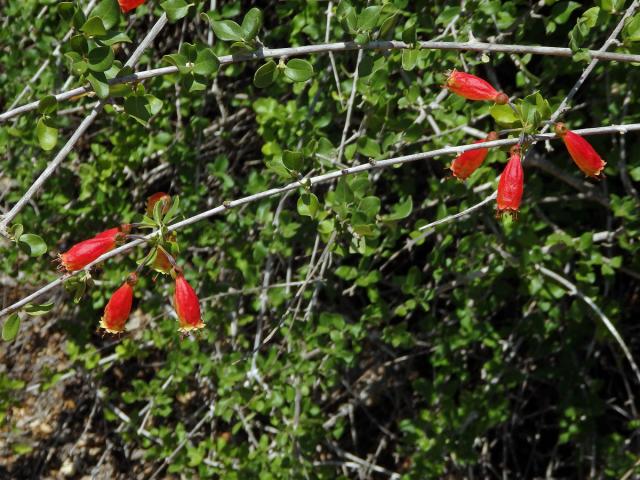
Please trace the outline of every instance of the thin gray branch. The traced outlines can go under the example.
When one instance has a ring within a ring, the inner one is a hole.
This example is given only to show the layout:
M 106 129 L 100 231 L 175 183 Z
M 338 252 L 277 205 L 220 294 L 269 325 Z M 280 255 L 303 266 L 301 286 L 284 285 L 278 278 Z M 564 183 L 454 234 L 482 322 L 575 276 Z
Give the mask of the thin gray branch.
M 253 53 L 244 55 L 227 55 L 219 57 L 220 65 L 225 65 L 272 58 L 288 57 L 333 52 L 341 52 L 357 50 L 386 50 L 412 48 L 409 44 L 399 41 L 374 41 L 364 44 L 359 44 L 355 42 L 341 42 L 275 49 L 264 48 Z M 573 54 L 570 48 L 505 44 L 495 44 L 480 42 L 445 42 L 423 41 L 420 42 L 421 49 L 465 51 L 496 53 L 506 53 L 529 54 L 570 58 Z M 110 80 L 111 84 L 130 83 L 169 74 L 174 74 L 178 72 L 177 67 L 171 66 L 142 71 Z M 590 55 L 597 60 L 640 63 L 640 55 L 589 50 Z M 39 100 L 15 108 L 0 114 L 0 124 L 13 117 L 38 108 Z M 83 86 L 54 95 L 59 102 L 92 91 L 91 86 Z
M 203 220 L 220 214 L 224 211 L 304 187 L 328 182 L 341 177 L 416 161 L 428 159 L 444 155 L 457 154 L 481 148 L 493 148 L 513 145 L 519 142 L 519 138 L 511 138 L 494 141 L 447 147 L 430 151 L 376 161 L 338 170 L 292 182 L 286 185 L 257 193 L 231 201 L 226 201 L 221 205 L 198 214 L 169 226 L 168 231 L 175 231 Z M 100 257 L 80 271 L 68 273 L 58 278 L 35 292 L 0 311 L 0 318 L 11 313 L 55 288 L 71 277 L 88 270 L 93 266 L 134 248 L 147 242 L 158 235 L 159 231 L 154 231 L 141 238 L 127 243 Z M 640 123 L 634 124 L 618 125 L 574 130 L 578 134 L 584 136 L 603 134 L 622 133 L 640 130 Z M 557 138 L 555 134 L 549 133 L 535 136 L 540 140 L 549 140 Z M 439 224 L 447 222 L 442 219 Z M 447 217 L 449 222 L 453 217 Z

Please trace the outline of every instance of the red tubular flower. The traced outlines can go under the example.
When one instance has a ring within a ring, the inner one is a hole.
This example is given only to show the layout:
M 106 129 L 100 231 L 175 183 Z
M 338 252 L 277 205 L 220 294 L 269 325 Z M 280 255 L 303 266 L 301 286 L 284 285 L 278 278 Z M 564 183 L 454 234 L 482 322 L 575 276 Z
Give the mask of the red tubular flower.
M 123 234 L 119 232 L 107 235 L 107 232 L 103 232 L 104 235 L 80 242 L 66 252 L 59 255 L 60 262 L 63 268 L 70 272 L 80 270 L 93 261 L 102 255 L 112 250 L 116 247 L 117 241 L 121 239 Z
M 508 211 L 513 215 L 517 214 L 520 204 L 523 192 L 523 186 L 524 178 L 519 149 L 516 145 L 511 151 L 511 155 L 509 161 L 500 177 L 497 192 L 497 202 L 498 216 Z
M 471 100 L 492 101 L 500 105 L 507 104 L 509 100 L 506 94 L 498 91 L 490 84 L 486 81 L 474 75 L 463 72 L 459 72 L 454 69 L 449 75 L 446 82 L 445 87 L 454 93 L 467 99 Z
M 599 177 L 606 164 L 594 149 L 589 142 L 579 135 L 567 129 L 564 123 L 557 123 L 554 128 L 556 134 L 561 137 L 571 157 L 582 172 L 591 177 Z
M 115 239 L 119 238 L 118 235 L 120 233 L 128 234 L 131 230 L 131 224 L 123 224 L 118 227 L 115 227 L 104 231 L 96 235 L 92 238 L 111 237 Z
M 144 3 L 145 0 L 118 0 L 118 2 L 123 13 L 125 13 L 136 8 Z
M 179 331 L 184 332 L 199 329 L 204 327 L 204 323 L 202 322 L 199 301 L 196 293 L 186 280 L 181 272 L 177 272 L 174 296 L 174 304 L 179 320 Z
M 455 158 L 450 167 L 453 175 L 460 180 L 464 180 L 470 176 L 484 161 L 490 149 L 482 148 L 480 149 L 466 151 Z M 498 137 L 497 132 L 490 132 L 486 139 L 474 142 L 474 144 L 482 143 L 488 141 L 495 141 Z
M 104 329 L 109 333 L 119 333 L 123 331 L 126 322 L 130 314 L 133 298 L 133 287 L 137 282 L 137 274 L 131 273 L 124 284 L 117 290 L 114 293 L 107 304 L 100 322 L 100 327 Z
M 153 215 L 154 207 L 157 202 L 161 201 L 163 202 L 162 211 L 163 214 L 166 214 L 170 208 L 171 198 L 169 195 L 163 192 L 158 192 L 148 197 L 147 205 L 147 216 L 152 217 Z

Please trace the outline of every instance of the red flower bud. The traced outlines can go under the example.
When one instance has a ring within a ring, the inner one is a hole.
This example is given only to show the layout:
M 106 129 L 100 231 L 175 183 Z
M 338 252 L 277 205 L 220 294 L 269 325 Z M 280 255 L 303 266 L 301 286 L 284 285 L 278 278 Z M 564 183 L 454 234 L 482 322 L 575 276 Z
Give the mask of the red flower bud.
M 178 272 L 176 279 L 174 297 L 174 304 L 179 320 L 179 331 L 184 332 L 188 332 L 195 329 L 199 329 L 204 327 L 204 323 L 202 322 L 199 301 L 196 293 L 186 280 L 182 273 Z
M 137 274 L 131 273 L 124 284 L 117 290 L 114 293 L 105 307 L 104 314 L 100 322 L 100 327 L 104 329 L 109 333 L 119 333 L 123 331 L 126 322 L 130 314 L 133 298 L 133 287 L 137 281 Z
M 500 105 L 507 104 L 509 100 L 507 95 L 498 91 L 490 84 L 486 81 L 474 75 L 454 70 L 450 74 L 444 86 L 454 93 L 467 99 L 472 100 L 492 101 Z
M 498 216 L 505 212 L 509 212 L 513 215 L 518 212 L 523 192 L 523 184 L 524 178 L 519 149 L 517 146 L 512 148 L 509 161 L 500 177 L 498 186 L 497 197 L 497 202 Z
M 589 142 L 579 135 L 567 129 L 564 123 L 557 123 L 554 128 L 556 134 L 561 137 L 571 157 L 582 172 L 591 177 L 599 177 L 606 164 L 590 144 Z
M 155 205 L 157 202 L 161 201 L 163 202 L 162 211 L 163 214 L 166 214 L 170 208 L 171 198 L 169 195 L 163 192 L 158 192 L 148 197 L 147 205 L 147 216 L 152 217 Z
M 109 230 L 104 232 L 99 236 L 76 244 L 66 252 L 59 255 L 59 257 L 62 267 L 69 271 L 76 271 L 81 269 L 102 255 L 112 250 L 116 247 L 117 241 L 124 237 L 120 231 L 114 233 Z
M 118 2 L 123 13 L 125 13 L 136 8 L 144 3 L 145 0 L 118 0 Z
M 450 167 L 453 175 L 460 180 L 464 180 L 470 176 L 484 161 L 490 149 L 482 148 L 480 149 L 466 151 L 455 158 Z M 490 132 L 486 139 L 474 142 L 474 144 L 482 143 L 488 141 L 495 141 L 498 137 L 497 132 Z

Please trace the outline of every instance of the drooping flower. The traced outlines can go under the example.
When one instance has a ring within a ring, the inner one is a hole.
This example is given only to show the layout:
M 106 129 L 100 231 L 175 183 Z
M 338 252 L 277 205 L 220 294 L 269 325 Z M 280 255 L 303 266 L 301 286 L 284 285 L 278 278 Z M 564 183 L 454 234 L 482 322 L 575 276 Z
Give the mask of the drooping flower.
M 152 217 L 153 215 L 154 208 L 157 202 L 161 201 L 163 202 L 162 211 L 163 214 L 166 214 L 170 208 L 171 198 L 169 195 L 163 192 L 158 192 L 148 197 L 147 205 L 147 211 L 146 209 L 147 216 Z
M 186 280 L 181 272 L 178 272 L 175 281 L 174 304 L 178 317 L 179 323 L 179 331 L 183 332 L 187 332 L 198 329 L 203 328 L 204 324 L 202 321 L 199 300 L 194 290 Z
M 123 13 L 125 13 L 136 8 L 144 3 L 145 0 L 118 0 L 118 2 Z
M 464 152 L 454 159 L 450 167 L 453 175 L 460 180 L 464 180 L 470 176 L 475 170 L 481 166 L 489 152 L 489 149 L 485 148 L 480 148 L 482 149 L 471 150 Z M 496 132 L 490 132 L 486 139 L 476 141 L 474 144 L 497 140 L 498 136 Z
M 113 234 L 106 234 L 108 231 L 103 233 L 104 235 L 89 239 L 76 244 L 66 252 L 59 255 L 61 266 L 69 272 L 79 270 L 95 260 L 102 255 L 114 249 L 117 243 L 124 236 L 120 231 Z
M 580 170 L 588 176 L 593 177 L 599 177 L 606 164 L 589 142 L 579 135 L 569 130 L 564 123 L 557 123 L 554 128 L 556 134 L 561 137 L 570 155 Z
M 123 285 L 117 290 L 114 293 L 105 307 L 104 313 L 100 321 L 100 327 L 104 329 L 109 333 L 118 333 L 122 332 L 130 313 L 133 300 L 133 287 L 137 282 L 137 274 L 131 273 Z
M 445 85 L 451 92 L 470 100 L 491 101 L 501 105 L 507 104 L 509 100 L 508 96 L 504 93 L 498 91 L 490 84 L 486 81 L 474 75 L 458 71 L 454 69 L 449 75 Z
M 523 186 L 524 178 L 520 155 L 519 146 L 512 147 L 510 158 L 500 177 L 497 192 L 497 210 L 498 216 L 508 211 L 513 215 L 517 214 L 520 204 L 523 192 Z

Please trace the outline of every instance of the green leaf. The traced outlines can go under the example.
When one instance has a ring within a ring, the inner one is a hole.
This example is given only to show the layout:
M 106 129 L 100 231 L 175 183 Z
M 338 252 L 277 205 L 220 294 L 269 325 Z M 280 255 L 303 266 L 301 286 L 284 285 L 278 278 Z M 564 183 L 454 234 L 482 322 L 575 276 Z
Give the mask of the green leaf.
M 417 20 L 415 16 L 411 16 L 405 24 L 404 29 L 402 33 L 402 40 L 408 44 L 412 44 L 416 43 L 417 39 L 417 35 L 416 24 Z
M 315 218 L 319 210 L 320 206 L 318 199 L 315 194 L 311 193 L 303 193 L 299 198 L 297 202 L 297 210 L 300 215 Z
M 506 126 L 509 126 L 514 124 L 520 120 L 519 118 L 509 105 L 496 105 L 491 106 L 490 113 L 491 115 L 498 124 Z
M 580 7 L 580 3 L 572 1 L 562 1 L 553 5 L 550 15 L 553 21 L 557 24 L 563 24 L 567 22 L 573 12 Z
M 212 76 L 216 74 L 218 70 L 220 63 L 217 57 L 211 48 L 204 48 L 198 51 L 195 63 L 194 62 L 193 72 L 199 75 L 208 76 Z
M 206 90 L 207 86 L 204 77 L 191 74 L 192 75 L 187 75 L 183 77 L 182 84 L 186 90 L 190 93 L 198 92 Z
M 38 106 L 38 112 L 44 115 L 50 115 L 56 112 L 58 104 L 56 97 L 53 95 L 47 95 L 40 100 Z
M 18 314 L 14 313 L 4 322 L 2 330 L 2 339 L 8 342 L 13 341 L 16 337 L 18 333 L 20 326 L 20 319 Z
M 243 41 L 239 41 L 237 42 L 233 42 L 229 47 L 232 54 L 237 55 L 245 54 L 250 53 L 254 50 L 253 46 Z
M 123 32 L 110 32 L 103 36 L 100 41 L 105 45 L 110 46 L 120 43 L 131 43 L 132 41 L 128 35 Z
M 151 116 L 147 108 L 147 104 L 146 100 L 144 96 L 136 95 L 131 95 L 125 99 L 124 105 L 124 109 L 126 113 L 143 125 L 146 126 L 147 123 Z
M 610 13 L 615 13 L 621 11 L 624 7 L 626 0 L 600 0 L 599 3 L 603 10 Z
M 243 38 L 248 41 L 253 40 L 262 26 L 263 18 L 262 13 L 260 9 L 254 7 L 250 9 L 247 13 L 244 18 L 241 26 L 243 34 Z
M 95 48 L 89 52 L 88 57 L 88 68 L 95 72 L 104 72 L 109 69 L 112 65 L 114 60 L 114 53 L 111 47 L 106 46 Z
M 393 36 L 393 31 L 395 28 L 399 18 L 400 18 L 398 14 L 393 14 L 384 20 L 380 28 L 379 33 L 379 39 L 391 39 Z
M 39 236 L 34 234 L 23 234 L 20 238 L 19 242 L 26 244 L 30 249 L 30 256 L 34 257 L 40 256 L 47 252 L 47 246 L 43 239 Z
M 362 199 L 359 204 L 358 208 L 369 220 L 373 220 L 379 211 L 381 207 L 381 202 L 380 198 L 373 196 L 369 196 Z
M 24 228 L 22 224 L 14 224 L 8 228 L 8 230 L 10 237 L 14 240 L 12 241 L 18 242 L 20 238 L 24 231 Z
M 54 305 L 53 301 L 47 303 L 38 305 L 29 303 L 24 308 L 24 312 L 32 316 L 38 316 L 43 315 L 47 313 L 52 309 Z
M 409 71 L 414 69 L 417 62 L 420 50 L 418 49 L 402 49 L 402 69 Z
M 80 8 L 76 8 L 74 14 L 73 13 L 72 23 L 74 28 L 78 30 L 80 30 L 82 26 L 86 23 L 87 19 L 83 12 Z M 101 20 L 100 23 L 101 25 Z
M 105 75 L 101 72 L 94 72 L 87 75 L 87 79 L 96 93 L 100 99 L 104 99 L 108 97 L 110 92 L 110 88 Z
M 58 140 L 58 129 L 48 125 L 44 117 L 41 117 L 38 121 L 36 127 L 36 133 L 38 140 L 40 146 L 43 150 L 48 151 L 52 150 L 56 145 Z
M 253 82 L 256 87 L 261 88 L 265 88 L 270 85 L 276 80 L 279 75 L 279 70 L 276 64 L 273 60 L 268 60 L 266 63 L 257 69 L 254 75 Z
M 124 111 L 144 126 L 146 126 L 151 117 L 159 112 L 163 103 L 160 99 L 148 94 L 146 95 L 132 95 L 126 98 L 124 104 Z
M 640 40 L 640 14 L 633 17 L 626 25 L 624 31 L 623 31 L 625 39 L 631 42 L 635 42 Z
M 381 7 L 377 6 L 370 6 L 361 11 L 357 19 L 356 29 L 362 31 L 370 31 L 374 29 L 376 25 L 381 11 Z
M 313 76 L 314 72 L 313 67 L 308 61 L 300 59 L 291 59 L 286 65 L 284 72 L 285 76 L 291 80 L 295 82 L 303 82 L 309 79 Z
M 185 17 L 188 13 L 189 8 L 194 4 L 192 3 L 188 4 L 183 0 L 167 0 L 160 4 L 161 7 L 167 14 L 169 21 L 174 22 L 180 19 Z
M 573 51 L 578 50 L 587 37 L 591 29 L 596 26 L 600 11 L 600 7 L 592 7 L 584 12 L 578 20 L 576 24 L 569 34 L 569 45 Z
M 165 55 L 162 60 L 173 65 L 177 67 L 180 74 L 184 75 L 192 72 L 192 67 L 186 65 L 189 61 L 185 55 L 178 53 L 173 54 Z
M 411 213 L 413 208 L 413 203 L 412 198 L 410 195 L 406 200 L 395 205 L 391 213 L 383 216 L 380 218 L 384 221 L 389 222 L 397 221 L 408 217 Z
M 78 34 L 71 37 L 69 41 L 69 45 L 72 50 L 78 54 L 83 57 L 88 53 L 89 49 L 87 38 L 83 34 Z
M 91 13 L 91 17 L 100 17 L 103 25 L 107 31 L 117 24 L 120 18 L 120 9 L 117 0 L 102 0 L 93 10 Z
M 213 30 L 217 38 L 223 41 L 244 41 L 244 36 L 243 38 L 244 33 L 242 27 L 235 22 L 231 20 L 222 20 L 220 21 L 213 21 L 211 22 Z
M 287 169 L 297 172 L 301 171 L 303 167 L 304 156 L 301 152 L 286 150 L 283 153 L 283 163 Z
M 71 21 L 75 13 L 75 7 L 73 2 L 58 2 L 58 13 L 62 18 L 63 20 L 67 21 Z
M 103 23 L 101 18 L 97 17 L 93 17 L 88 20 L 80 27 L 80 31 L 84 33 L 89 36 L 101 36 L 106 34 L 106 29 Z

